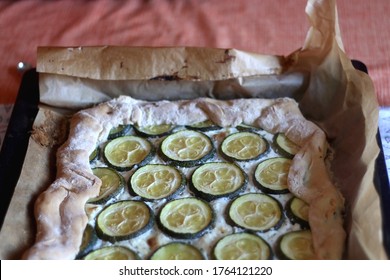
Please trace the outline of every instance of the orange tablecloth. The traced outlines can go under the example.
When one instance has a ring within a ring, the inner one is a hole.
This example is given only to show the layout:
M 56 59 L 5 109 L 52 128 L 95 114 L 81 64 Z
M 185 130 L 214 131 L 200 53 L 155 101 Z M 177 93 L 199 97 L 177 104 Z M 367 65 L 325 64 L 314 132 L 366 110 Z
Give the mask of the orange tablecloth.
M 68 46 L 91 45 L 164 46 L 190 46 L 234 48 L 257 53 L 287 55 L 302 46 L 309 25 L 305 12 L 306 0 L 227 0 L 223 1 L 213 0 L 158 0 L 108 1 L 104 0 L 90 1 L 29 1 L 0 1 L 0 92 L 0 104 L 13 103 L 16 97 L 21 75 L 16 71 L 17 61 L 28 61 L 34 66 L 36 59 L 36 47 L 42 45 L 55 45 Z M 387 15 L 390 10 L 390 0 L 337 0 L 342 36 L 346 51 L 349 57 L 363 61 L 368 67 L 370 75 L 373 79 L 380 104 L 390 106 L 390 19 Z

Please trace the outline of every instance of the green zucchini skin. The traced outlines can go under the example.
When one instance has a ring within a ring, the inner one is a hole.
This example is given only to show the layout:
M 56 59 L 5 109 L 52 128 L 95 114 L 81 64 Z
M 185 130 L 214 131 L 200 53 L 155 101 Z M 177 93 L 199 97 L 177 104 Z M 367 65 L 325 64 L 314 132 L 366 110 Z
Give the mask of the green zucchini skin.
M 91 199 L 86 203 L 93 204 L 104 204 L 108 202 L 109 200 L 118 195 L 124 190 L 125 184 L 125 180 L 122 175 L 115 170 L 115 169 L 107 167 L 97 167 L 92 169 L 93 172 L 98 169 L 106 169 L 111 171 L 115 173 L 120 182 L 120 184 L 117 188 L 117 189 L 112 192 L 104 197 L 98 198 L 100 199 L 96 198 Z
M 221 127 L 217 125 L 210 121 L 206 121 L 197 124 L 191 125 L 186 125 L 185 127 L 188 129 L 195 130 L 203 132 L 206 132 L 213 131 L 221 129 Z M 204 126 L 203 124 L 204 122 Z
M 198 238 L 204 235 L 213 225 L 215 221 L 215 215 L 213 210 L 211 206 L 205 201 L 199 198 L 189 197 L 185 197 L 187 198 L 180 198 L 176 200 L 171 201 L 165 204 L 160 210 L 156 220 L 158 226 L 163 233 L 174 238 L 181 239 L 193 239 Z M 208 207 L 211 214 L 211 217 L 206 226 L 194 233 L 177 232 L 168 228 L 164 225 L 162 220 L 161 215 L 165 207 L 170 203 L 174 201 L 179 201 L 184 200 L 186 199 L 195 199 L 203 203 Z
M 263 163 L 268 161 L 270 162 L 273 160 L 281 159 L 285 159 L 290 160 L 290 159 L 282 157 L 278 157 L 276 158 L 269 158 L 262 161 L 258 164 L 254 172 L 253 173 L 253 180 L 255 184 L 255 186 L 263 192 L 269 194 L 286 194 L 290 193 L 289 189 L 288 188 L 282 189 L 279 190 L 270 188 L 262 184 L 257 180 L 256 175 L 258 166 Z
M 165 136 L 171 134 L 172 132 L 176 127 L 177 126 L 172 126 L 170 129 L 160 133 L 156 134 L 151 134 L 142 130 L 142 128 L 137 126 L 134 126 L 134 130 L 136 134 L 142 137 L 149 138 L 155 138 Z
M 148 259 L 152 260 L 203 260 L 205 259 L 202 253 L 194 246 L 193 245 L 182 242 L 173 242 L 163 245 L 155 250 Z M 189 258 L 187 254 L 187 256 L 180 255 L 174 255 L 177 257 L 173 258 L 172 259 L 173 256 L 167 258 L 162 255 L 164 255 L 164 251 L 168 251 L 168 255 L 169 254 L 169 250 L 174 250 L 174 251 L 182 253 L 186 251 L 192 251 L 190 252 L 193 257 Z
M 295 214 L 291 206 L 295 199 L 298 199 L 295 197 L 293 197 L 287 201 L 285 208 L 286 215 L 294 225 L 295 223 L 300 225 L 302 229 L 308 229 L 310 228 L 309 221 L 302 218 Z
M 261 193 L 246 193 L 236 197 L 231 201 L 228 204 L 225 211 L 225 219 L 228 224 L 232 226 L 241 228 L 245 231 L 248 232 L 259 233 L 263 233 L 267 232 L 271 230 L 278 230 L 283 224 L 285 220 L 284 212 L 283 209 L 282 205 L 278 200 L 267 194 Z M 272 201 L 274 201 L 278 208 L 280 212 L 280 218 L 276 224 L 269 228 L 261 230 L 257 230 L 245 227 L 239 224 L 238 225 L 231 216 L 230 213 L 233 203 L 238 199 L 242 197 L 248 196 L 252 196 L 250 195 L 261 195 L 269 197 Z
M 127 171 L 131 170 L 135 167 L 142 166 L 147 164 L 154 158 L 156 151 L 156 150 L 153 144 L 149 141 L 143 138 L 141 138 L 142 140 L 147 142 L 149 144 L 150 148 L 149 152 L 144 158 L 144 159 L 137 163 L 131 165 L 125 166 L 118 166 L 110 162 L 106 155 L 106 150 L 107 146 L 110 142 L 115 140 L 119 138 L 119 137 L 112 140 L 108 141 L 105 145 L 103 152 L 103 157 L 104 161 L 107 165 L 108 166 L 116 170 L 121 172 L 123 171 Z M 130 136 L 133 137 L 139 137 L 137 136 Z M 122 136 L 125 137 L 127 136 Z
M 291 235 L 298 235 L 302 234 L 305 235 L 311 232 L 309 231 L 311 230 L 297 230 L 299 231 L 294 231 L 288 232 L 279 237 L 275 245 L 275 255 L 281 260 L 297 260 L 306 259 L 308 258 L 291 258 L 288 253 L 284 252 L 282 248 L 282 242 L 284 242 L 284 239 L 289 237 Z M 309 254 L 309 258 L 308 259 L 315 259 L 315 255 L 313 251 L 312 254 Z
M 263 186 L 263 185 L 259 183 L 255 180 L 254 179 L 257 188 L 261 190 L 263 192 L 269 194 L 277 195 L 278 194 L 286 194 L 290 193 L 288 189 L 282 190 L 274 190 Z
M 236 126 L 236 129 L 241 132 L 250 132 L 257 133 L 257 132 L 262 130 L 263 129 L 259 128 L 249 125 L 243 124 L 241 124 Z
M 213 260 L 222 260 L 224 259 L 218 257 L 219 253 L 216 251 L 218 250 L 220 245 L 224 245 L 222 243 L 229 239 L 236 237 L 244 237 L 246 236 L 252 238 L 258 239 L 262 246 L 264 246 L 263 248 L 266 252 L 266 257 L 260 259 L 265 260 L 270 260 L 274 258 L 274 254 L 272 249 L 269 243 L 266 241 L 260 236 L 254 233 L 248 231 L 244 231 L 242 232 L 241 232 L 229 234 L 221 238 L 216 242 L 211 251 L 211 256 Z
M 192 160 L 179 160 L 173 159 L 166 155 L 164 151 L 163 150 L 163 145 L 165 140 L 169 137 L 173 137 L 175 134 L 183 132 L 185 130 L 182 130 L 168 136 L 162 141 L 161 140 L 160 146 L 158 150 L 158 154 L 161 159 L 169 165 L 177 167 L 183 167 L 187 168 L 197 166 L 202 164 L 206 162 L 215 156 L 216 152 L 214 145 L 212 141 L 209 136 L 206 135 L 201 132 L 197 132 L 206 138 L 209 142 L 210 146 L 210 151 L 209 151 L 202 157 L 198 159 Z
M 276 153 L 277 153 L 283 157 L 290 158 L 288 159 L 293 159 L 295 155 L 282 148 L 278 143 L 278 138 L 283 134 L 279 133 L 277 133 L 273 136 L 272 143 L 272 147 Z
M 109 140 L 110 140 L 123 136 L 127 135 L 131 130 L 132 126 L 130 125 L 126 125 L 122 124 L 124 125 L 120 125 L 111 129 L 107 138 Z
M 219 146 L 218 152 L 224 159 L 230 162 L 249 162 L 258 160 L 265 156 L 269 153 L 270 149 L 270 145 L 268 141 L 261 135 L 255 132 L 249 131 L 242 131 L 234 133 L 233 133 L 227 136 L 222 142 Z M 240 159 L 226 154 L 223 150 L 224 145 L 228 138 L 233 137 L 239 134 L 246 134 L 244 133 L 253 134 L 259 136 L 262 140 L 265 146 L 265 148 L 263 152 L 258 155 L 251 158 L 245 159 Z
M 101 154 L 100 148 L 98 145 L 92 152 L 89 157 L 89 160 L 90 164 L 91 164 L 100 158 L 100 152 Z
M 198 189 L 195 185 L 193 181 L 193 176 L 197 169 L 192 173 L 191 178 L 189 181 L 189 188 L 196 196 L 205 200 L 209 202 L 223 197 L 229 198 L 233 198 L 237 196 L 239 194 L 246 188 L 248 181 L 248 177 L 246 173 L 237 165 L 233 163 L 229 163 L 234 165 L 241 173 L 243 177 L 243 181 L 240 187 L 239 187 L 235 190 L 231 192 L 223 194 L 214 194 L 208 193 Z M 206 165 L 219 164 L 226 164 L 228 163 L 218 162 L 208 162 L 210 163 L 205 163 L 205 164 L 197 168 L 200 168 Z
M 174 167 L 168 165 L 168 167 L 173 168 L 176 170 L 180 177 L 181 182 L 180 185 L 175 191 L 168 195 L 164 197 L 158 198 L 149 198 L 141 195 L 134 190 L 135 188 L 132 184 L 131 182 L 137 171 L 143 168 L 153 167 L 164 166 L 163 164 L 148 164 L 138 168 L 136 172 L 129 178 L 128 183 L 128 189 L 129 193 L 133 196 L 138 196 L 142 198 L 143 200 L 152 202 L 157 200 L 164 199 L 170 200 L 175 198 L 176 196 L 182 192 L 185 187 L 187 182 L 186 178 L 182 172 L 178 169 Z
M 80 259 L 87 255 L 89 252 L 93 251 L 95 245 L 98 240 L 98 237 L 95 230 L 92 226 L 88 224 L 85 229 L 82 238 L 82 242 L 80 246 L 79 251 L 76 257 L 76 259 Z
M 211 148 L 213 149 L 205 156 L 202 159 L 198 160 L 183 161 L 173 160 L 169 158 L 163 153 L 162 154 L 161 148 L 158 152 L 159 157 L 166 163 L 172 166 L 177 167 L 191 168 L 192 167 L 198 166 L 208 161 L 214 157 L 215 153 L 215 148 Z
M 154 224 L 154 216 L 153 212 L 149 206 L 145 203 L 141 201 L 131 200 L 133 202 L 142 203 L 147 208 L 148 212 L 148 216 L 149 218 L 147 222 L 143 227 L 136 231 L 129 234 L 123 235 L 112 235 L 108 234 L 103 230 L 101 225 L 99 223 L 99 216 L 106 210 L 110 207 L 116 204 L 130 202 L 126 200 L 121 200 L 123 201 L 118 201 L 103 208 L 101 212 L 97 215 L 95 229 L 98 237 L 103 240 L 108 241 L 111 243 L 115 243 L 120 241 L 125 240 L 131 239 L 137 237 L 146 232 L 152 228 Z

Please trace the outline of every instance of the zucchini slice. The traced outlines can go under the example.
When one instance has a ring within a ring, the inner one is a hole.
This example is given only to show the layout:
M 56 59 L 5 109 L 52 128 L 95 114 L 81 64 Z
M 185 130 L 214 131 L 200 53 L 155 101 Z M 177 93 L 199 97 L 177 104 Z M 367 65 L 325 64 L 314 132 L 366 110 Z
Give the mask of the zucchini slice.
M 285 209 L 286 207 L 286 213 L 287 217 L 291 220 L 292 223 L 298 223 L 302 228 L 307 229 L 310 227 L 308 221 L 309 205 L 298 197 L 292 197 L 287 203 Z
M 133 251 L 126 247 L 120 246 L 106 246 L 108 247 L 103 247 L 91 252 L 82 259 L 87 260 L 134 260 L 138 259 L 138 257 Z
M 310 230 L 303 230 L 297 231 L 289 232 L 281 236 L 278 241 L 277 246 L 275 251 L 279 259 L 298 260 L 316 259 L 313 247 L 312 235 Z
M 173 167 L 167 165 L 157 164 L 150 164 L 139 168 L 136 171 L 131 177 L 129 181 L 130 192 L 135 195 L 137 195 L 147 200 L 153 200 L 165 198 L 169 198 L 185 185 L 185 178 L 179 170 Z
M 254 231 L 265 232 L 271 229 L 276 229 L 280 227 L 283 222 L 283 214 L 282 207 L 279 201 L 266 194 L 258 193 L 248 193 L 236 198 L 231 204 L 228 211 L 228 215 L 232 222 L 237 226 L 245 229 Z
M 96 147 L 89 156 L 89 162 L 91 163 L 98 159 L 99 157 L 100 151 L 99 147 Z
M 81 244 L 79 248 L 79 252 L 76 257 L 76 259 L 80 259 L 91 251 L 92 251 L 94 246 L 96 243 L 98 239 L 98 238 L 94 229 L 91 225 L 88 224 L 85 229 L 83 233 L 82 240 Z
M 99 237 L 99 238 L 113 243 L 118 241 L 130 239 L 136 237 L 150 229 L 153 224 L 153 214 L 150 208 L 142 201 L 127 200 L 114 203 L 104 208 L 98 215 L 96 219 L 96 231 Z
M 115 170 L 111 168 L 105 167 L 98 167 L 92 169 L 93 174 L 101 179 L 102 183 L 98 196 L 89 200 L 88 199 L 88 203 L 99 204 L 103 204 L 123 191 L 125 184 L 125 180 L 122 175 Z
M 204 134 L 200 132 L 191 130 L 182 130 L 168 136 L 162 141 L 160 150 L 162 159 L 168 162 L 169 164 L 184 167 L 191 167 L 202 163 L 208 159 L 213 156 L 214 147 L 210 138 Z
M 257 235 L 245 232 L 241 232 L 228 235 L 219 240 L 213 250 L 213 255 L 216 260 L 268 260 L 272 258 L 272 251 L 270 246 L 264 239 Z
M 247 181 L 247 176 L 240 167 L 232 163 L 218 162 L 209 162 L 211 163 L 206 163 L 196 169 L 191 176 L 191 189 L 197 196 L 209 201 L 222 197 L 232 197 L 239 193 L 246 185 Z
M 253 126 L 242 123 L 242 124 L 236 126 L 236 128 L 238 131 L 245 132 L 255 132 L 259 130 L 260 130 L 262 129 Z
M 152 260 L 204 260 L 202 253 L 195 247 L 189 244 L 184 243 L 180 242 L 173 242 L 162 246 L 155 251 L 150 258 Z
M 109 166 L 119 171 L 125 171 L 130 170 L 133 166 L 138 165 L 145 164 L 152 159 L 153 147 L 151 143 L 147 140 L 140 137 L 134 136 L 123 136 L 114 139 L 108 142 L 105 147 L 103 155 L 105 160 Z
M 257 187 L 264 192 L 271 194 L 282 194 L 289 193 L 287 182 L 288 173 L 291 165 L 291 159 L 280 157 L 272 158 L 260 162 L 256 168 L 254 175 L 254 180 L 257 184 Z
M 160 124 L 162 125 L 157 125 L 141 126 L 143 127 L 138 126 L 134 126 L 136 133 L 141 136 L 146 137 L 156 137 L 166 135 L 170 133 L 175 127 L 175 125 L 169 124 Z
M 216 130 L 221 129 L 221 127 L 217 125 L 213 122 L 211 120 L 207 120 L 205 121 L 204 121 L 196 123 L 189 125 L 186 126 L 187 130 L 188 129 L 196 130 L 204 132 Z
M 293 158 L 296 153 L 300 150 L 300 146 L 296 144 L 293 142 L 282 133 L 278 133 L 274 135 L 273 142 L 276 152 L 285 157 L 289 158 Z
M 119 125 L 119 126 L 112 128 L 109 133 L 108 138 L 109 139 L 114 139 L 118 137 L 125 136 L 131 129 L 131 125 Z
M 190 239 L 199 237 L 204 234 L 211 225 L 214 218 L 214 214 L 212 209 L 208 203 L 200 199 L 192 197 L 188 197 L 171 201 L 164 205 L 160 212 L 158 219 L 158 223 L 162 231 L 174 238 L 179 238 Z
M 252 132 L 239 132 L 230 135 L 224 139 L 221 145 L 221 150 L 222 154 L 229 160 L 238 161 L 249 161 L 258 159 L 266 153 L 269 149 L 269 145 L 267 141 L 260 135 Z

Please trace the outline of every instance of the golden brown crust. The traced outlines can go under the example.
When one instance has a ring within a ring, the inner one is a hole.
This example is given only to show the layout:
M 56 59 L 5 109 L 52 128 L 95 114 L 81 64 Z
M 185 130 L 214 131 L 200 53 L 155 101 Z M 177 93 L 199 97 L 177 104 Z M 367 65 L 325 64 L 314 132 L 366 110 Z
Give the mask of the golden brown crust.
M 313 233 L 315 251 L 319 259 L 341 259 L 345 236 L 342 217 L 343 198 L 330 180 L 324 160 L 324 156 L 327 146 L 325 134 L 315 125 L 302 116 L 296 102 L 288 98 L 276 99 L 240 99 L 224 101 L 206 98 L 182 101 L 162 101 L 151 103 L 123 96 L 92 108 L 81 111 L 72 118 L 69 137 L 63 146 L 57 152 L 57 180 L 37 199 L 35 212 L 38 228 L 36 243 L 23 256 L 28 259 L 73 259 L 77 254 L 83 231 L 87 223 L 87 216 L 84 209 L 86 201 L 97 194 L 101 183 L 99 179 L 92 175 L 89 164 L 89 155 L 100 141 L 106 138 L 111 128 L 123 123 L 128 124 L 147 125 L 165 123 L 184 125 L 209 119 L 221 126 L 233 126 L 243 123 L 260 127 L 272 133 L 281 132 L 286 133 L 288 137 L 303 148 L 294 159 L 289 175 L 289 187 L 292 192 L 310 204 L 309 220 Z

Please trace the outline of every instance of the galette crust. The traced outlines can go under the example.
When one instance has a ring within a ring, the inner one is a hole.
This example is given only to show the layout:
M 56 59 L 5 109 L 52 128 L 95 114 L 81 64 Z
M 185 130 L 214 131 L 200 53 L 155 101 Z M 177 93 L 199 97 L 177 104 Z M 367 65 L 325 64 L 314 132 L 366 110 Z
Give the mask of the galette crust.
M 23 254 L 25 259 L 74 259 L 78 252 L 83 232 L 88 220 L 85 210 L 87 200 L 98 195 L 101 181 L 93 175 L 89 162 L 89 156 L 98 144 L 106 139 L 111 128 L 121 124 L 153 125 L 162 123 L 180 125 L 185 125 L 210 119 L 221 127 L 234 126 L 243 123 L 262 128 L 271 133 L 281 132 L 302 147 L 294 158 L 288 177 L 288 184 L 291 192 L 310 204 L 309 221 L 313 235 L 314 250 L 318 259 L 340 259 L 344 250 L 345 234 L 342 215 L 344 207 L 344 200 L 338 189 L 334 185 L 328 173 L 324 158 L 328 146 L 325 133 L 313 123 L 303 117 L 296 102 L 290 98 L 270 99 L 246 99 L 220 100 L 205 98 L 190 100 L 148 102 L 125 96 L 120 97 L 79 112 L 72 117 L 68 140 L 57 151 L 57 178 L 39 197 L 35 204 L 35 216 L 37 224 L 37 232 L 35 244 Z

